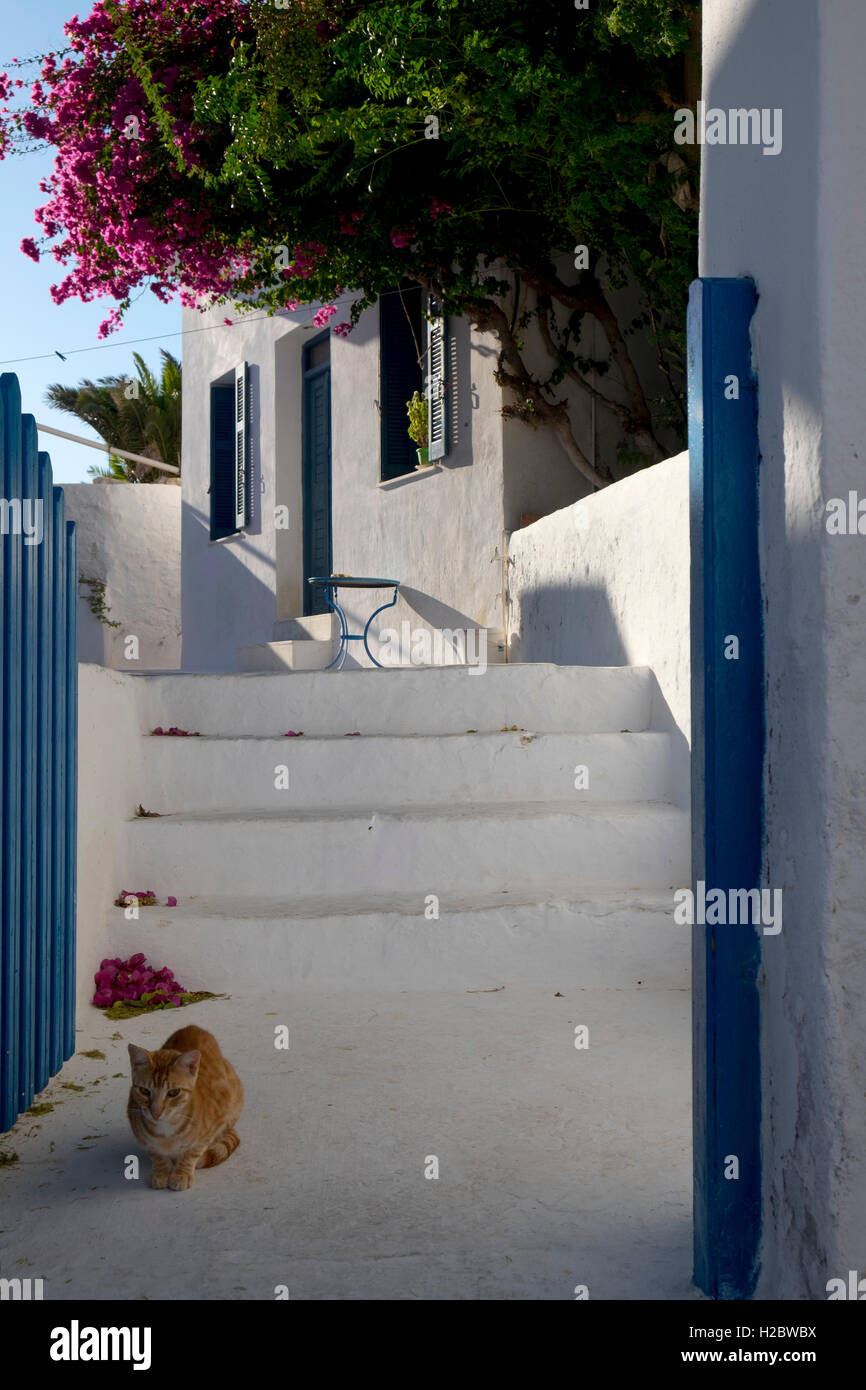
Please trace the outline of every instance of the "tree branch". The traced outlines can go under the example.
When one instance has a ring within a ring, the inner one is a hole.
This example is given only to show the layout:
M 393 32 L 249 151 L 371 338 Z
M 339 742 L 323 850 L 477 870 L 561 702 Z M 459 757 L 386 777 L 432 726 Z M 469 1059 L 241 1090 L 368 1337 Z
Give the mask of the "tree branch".
M 503 413 L 521 419 L 527 423 L 544 423 L 555 434 L 571 463 L 594 488 L 603 488 L 612 479 L 595 468 L 580 448 L 574 436 L 565 401 L 550 402 L 545 397 L 541 386 L 530 373 L 523 360 L 506 313 L 492 299 L 472 302 L 466 306 L 465 315 L 479 331 L 493 333 L 501 343 L 496 381 L 514 392 L 523 404 L 503 408 Z
M 523 266 L 521 271 L 524 281 L 543 295 L 547 295 L 574 311 L 591 314 L 599 322 L 606 336 L 612 360 L 618 368 L 631 404 L 623 427 L 632 438 L 637 448 L 655 462 L 665 458 L 665 451 L 655 437 L 651 415 L 645 394 L 627 344 L 614 314 L 594 277 L 585 272 L 582 277 L 583 290 L 565 285 L 553 271 L 543 273 Z
M 595 387 L 571 364 L 564 360 L 553 338 L 550 326 L 550 301 L 548 296 L 537 295 L 537 313 L 540 335 L 549 354 L 561 364 L 566 375 L 595 400 L 615 413 L 624 423 L 630 419 L 630 414 L 627 406 L 610 398 Z

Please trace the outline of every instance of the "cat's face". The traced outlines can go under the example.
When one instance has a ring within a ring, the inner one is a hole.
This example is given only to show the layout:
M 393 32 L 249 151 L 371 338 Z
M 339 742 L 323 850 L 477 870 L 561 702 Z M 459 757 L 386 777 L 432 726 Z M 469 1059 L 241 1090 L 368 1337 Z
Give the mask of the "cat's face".
M 132 1073 L 131 1101 L 154 1120 L 170 1122 L 175 1118 L 179 1118 L 188 1107 L 197 1079 L 201 1054 L 198 1050 L 182 1053 L 160 1050 L 153 1053 L 129 1043 L 129 1051 Z

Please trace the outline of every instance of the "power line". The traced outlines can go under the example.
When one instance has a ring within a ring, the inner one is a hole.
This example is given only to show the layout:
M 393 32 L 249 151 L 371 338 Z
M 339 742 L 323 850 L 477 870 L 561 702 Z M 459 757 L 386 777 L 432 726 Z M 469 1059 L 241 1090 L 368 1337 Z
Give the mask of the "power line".
M 88 352 L 135 345 L 141 343 L 160 340 L 177 336 L 186 336 L 216 328 L 225 328 L 230 326 L 225 324 L 213 324 L 194 329 L 172 331 L 131 340 L 126 339 L 74 349 L 65 349 L 63 353 L 64 357 Z M 0 360 L 0 365 L 13 365 L 38 360 L 45 360 L 58 355 L 57 350 L 24 358 Z M 253 319 L 246 319 L 246 323 L 273 316 L 261 315 Z
M 151 341 L 157 341 L 178 336 L 186 336 L 216 329 L 224 329 L 281 316 L 278 312 L 272 315 L 264 314 L 236 320 L 231 324 L 224 323 L 205 325 L 197 328 L 173 331 L 130 340 L 124 339 L 119 341 L 99 344 L 73 349 L 63 349 L 63 357 L 96 351 L 130 346 Z M 0 360 L 0 366 L 15 365 L 37 360 L 46 360 L 60 355 L 56 349 L 52 351 L 23 358 Z M 335 305 L 350 303 L 349 298 L 332 301 Z M 310 318 L 312 318 L 317 310 L 311 310 Z
M 56 350 L 23 358 L 0 360 L 0 366 L 12 366 L 38 360 L 47 360 L 56 356 L 64 357 L 90 352 L 131 346 L 151 341 L 157 341 L 178 336 L 186 336 L 216 329 L 224 329 L 282 316 L 279 310 L 272 314 L 263 314 L 248 318 L 236 319 L 231 325 L 223 323 L 206 325 L 196 328 L 169 332 L 136 339 L 104 343 L 73 349 L 64 349 L 62 355 Z M 336 307 L 350 303 L 358 295 L 350 295 L 330 302 Z M 402 294 L 399 288 L 395 290 L 382 291 L 379 295 L 380 299 L 393 294 Z M 310 319 L 319 310 L 311 310 Z

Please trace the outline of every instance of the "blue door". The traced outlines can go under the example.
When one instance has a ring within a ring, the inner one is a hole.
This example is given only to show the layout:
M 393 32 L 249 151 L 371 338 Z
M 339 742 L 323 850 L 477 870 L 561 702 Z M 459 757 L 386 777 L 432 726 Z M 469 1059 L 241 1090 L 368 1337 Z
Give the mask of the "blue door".
M 302 468 L 304 547 L 304 613 L 308 615 L 328 612 L 323 590 L 306 582 L 309 576 L 330 575 L 332 571 L 331 487 L 331 418 L 330 333 L 325 333 L 306 346 L 303 355 L 303 383 L 302 402 L 303 424 L 303 459 Z

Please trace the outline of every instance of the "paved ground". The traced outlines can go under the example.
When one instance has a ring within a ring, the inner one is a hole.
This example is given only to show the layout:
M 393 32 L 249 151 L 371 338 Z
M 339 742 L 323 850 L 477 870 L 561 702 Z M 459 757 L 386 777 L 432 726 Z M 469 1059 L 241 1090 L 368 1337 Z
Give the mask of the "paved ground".
M 507 987 L 497 992 L 375 992 L 233 997 L 115 1025 L 90 1008 L 73 1058 L 37 1101 L 56 1107 L 42 1116 L 26 1116 L 0 1144 L 19 1161 L 0 1167 L 0 1275 L 44 1278 L 46 1299 L 273 1299 L 276 1286 L 287 1285 L 291 1299 L 573 1299 L 576 1284 L 588 1285 L 590 1299 L 699 1298 L 691 1282 L 689 999 L 687 991 L 582 990 L 554 981 L 549 987 Z M 129 1040 L 154 1049 L 183 1021 L 211 1028 L 243 1077 L 247 1095 L 239 1150 L 225 1165 L 200 1173 L 191 1192 L 152 1191 L 145 1161 L 139 1182 L 124 1178 L 125 1157 L 138 1151 L 125 1119 Z M 277 1051 L 273 1041 L 275 1024 L 289 1025 L 290 1050 Z M 589 1049 L 574 1048 L 575 1025 L 589 1026 Z M 439 1179 L 424 1178 L 431 1155 L 438 1159 Z M 81 1056 L 96 1048 L 106 1059 Z

